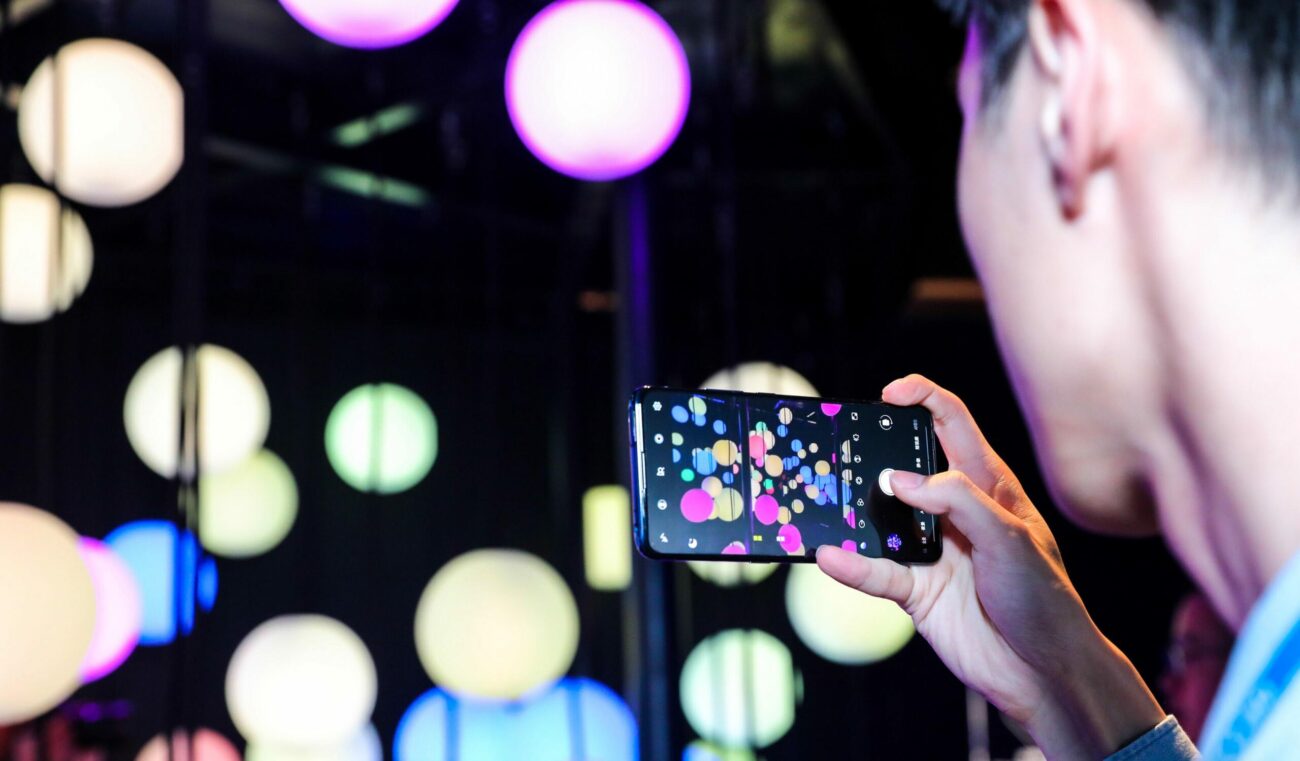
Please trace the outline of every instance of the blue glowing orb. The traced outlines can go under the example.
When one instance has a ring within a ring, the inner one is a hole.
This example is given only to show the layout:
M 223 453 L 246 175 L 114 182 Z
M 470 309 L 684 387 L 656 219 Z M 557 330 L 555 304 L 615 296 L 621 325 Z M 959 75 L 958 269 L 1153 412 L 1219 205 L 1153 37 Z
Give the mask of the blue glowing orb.
M 139 644 L 147 646 L 166 645 L 175 639 L 178 622 L 186 635 L 192 631 L 195 618 L 195 597 L 203 611 L 212 610 L 217 594 L 218 582 L 216 565 L 212 558 L 199 556 L 198 544 L 193 534 L 187 531 L 182 536 L 174 524 L 160 520 L 145 520 L 125 524 L 108 535 L 105 542 L 128 566 L 139 584 L 143 606 L 143 615 Z M 180 591 L 176 587 L 175 566 L 179 557 L 182 569 Z M 197 589 L 195 578 L 197 566 Z
M 585 678 L 564 679 L 553 688 L 533 698 L 516 703 L 494 704 L 458 700 L 440 689 L 429 690 L 410 706 L 400 721 L 394 739 L 394 761 L 498 761 L 526 758 L 532 761 L 635 761 L 638 757 L 637 727 L 631 711 L 618 695 L 600 683 Z

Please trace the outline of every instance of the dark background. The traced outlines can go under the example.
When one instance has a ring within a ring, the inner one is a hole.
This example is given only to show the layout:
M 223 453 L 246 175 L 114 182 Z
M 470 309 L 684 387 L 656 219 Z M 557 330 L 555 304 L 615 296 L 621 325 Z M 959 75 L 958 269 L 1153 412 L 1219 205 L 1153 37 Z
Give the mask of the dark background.
M 221 595 L 190 644 L 198 669 L 185 680 L 199 722 L 236 739 L 221 692 L 232 649 L 253 626 L 281 612 L 320 612 L 342 619 L 367 642 L 380 673 L 376 723 L 388 746 L 402 711 L 430 685 L 410 638 L 415 604 L 432 573 L 459 553 L 481 546 L 523 547 L 549 560 L 566 576 L 580 603 L 583 639 L 573 671 L 625 690 L 623 600 L 587 589 L 582 579 L 579 495 L 589 486 L 618 481 L 625 466 L 622 414 L 628 391 L 619 367 L 617 270 L 626 202 L 644 192 L 651 228 L 654 340 L 655 371 L 632 382 L 693 387 L 716 370 L 749 359 L 789 364 L 827 395 L 873 399 L 886 382 L 909 371 L 926 373 L 960 394 L 1051 521 L 1077 585 L 1099 625 L 1152 682 L 1159 673 L 1169 613 L 1187 583 L 1160 542 L 1093 538 L 1062 520 L 1045 492 L 981 304 L 945 305 L 911 297 L 922 278 L 970 278 L 952 203 L 960 123 L 953 87 L 963 34 L 927 2 L 678 0 L 653 4 L 678 32 L 690 58 L 695 93 L 686 126 L 667 156 L 635 180 L 593 185 L 558 176 L 531 156 L 512 132 L 502 93 L 505 60 L 518 29 L 545 4 L 536 0 L 466 0 L 428 37 L 394 50 L 360 53 L 319 42 L 269 0 L 210 0 L 205 95 L 186 80 L 188 99 L 205 98 L 209 123 L 187 165 L 207 168 L 198 227 L 180 222 L 184 201 L 176 186 L 131 209 L 83 210 L 97 249 L 92 285 L 71 311 L 41 326 L 0 326 L 0 498 L 50 508 L 83 534 L 100 537 L 127 520 L 175 515 L 176 493 L 133 455 L 120 422 L 123 396 L 134 370 L 186 326 L 247 358 L 264 379 L 273 404 L 269 448 L 285 457 L 302 491 L 299 519 L 284 545 L 254 561 L 220 561 Z M 807 685 L 794 727 L 764 758 L 960 758 L 966 755 L 964 691 L 921 640 L 879 665 L 846 669 L 820 660 L 795 638 L 783 606 L 784 571 L 753 588 L 723 591 L 676 567 L 670 574 L 672 681 L 694 642 L 726 627 L 760 627 L 789 644 Z M 410 492 L 388 498 L 358 494 L 335 477 L 323 453 L 324 420 L 335 401 L 357 384 L 400 382 L 428 399 L 439 419 L 440 456 L 430 476 Z M 142 45 L 179 70 L 178 3 L 161 0 L 62 0 L 0 34 L 0 78 L 6 88 L 24 82 L 39 61 L 61 44 L 87 35 L 117 36 Z M 176 658 L 172 648 L 141 648 L 119 672 L 83 691 L 86 698 L 133 700 L 125 756 L 166 725 Z M 424 116 L 405 130 L 351 150 L 330 142 L 331 129 L 402 101 L 418 104 Z M 419 203 L 399 205 L 322 182 L 328 164 L 350 167 L 421 188 Z M 33 181 L 16 138 L 16 114 L 0 109 L 0 180 Z M 670 718 L 678 750 L 693 736 L 675 704 Z M 994 750 L 1006 756 L 1015 743 L 998 728 Z

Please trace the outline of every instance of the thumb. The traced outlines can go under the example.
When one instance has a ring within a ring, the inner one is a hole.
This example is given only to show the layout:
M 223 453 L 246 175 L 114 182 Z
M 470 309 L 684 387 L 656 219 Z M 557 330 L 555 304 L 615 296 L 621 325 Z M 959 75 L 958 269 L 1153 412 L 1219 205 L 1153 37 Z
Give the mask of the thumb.
M 830 545 L 824 545 L 818 548 L 816 555 L 817 564 L 823 572 L 840 583 L 869 595 L 893 601 L 906 609 L 907 602 L 912 593 L 914 585 L 912 570 L 908 567 L 884 558 L 870 558 Z

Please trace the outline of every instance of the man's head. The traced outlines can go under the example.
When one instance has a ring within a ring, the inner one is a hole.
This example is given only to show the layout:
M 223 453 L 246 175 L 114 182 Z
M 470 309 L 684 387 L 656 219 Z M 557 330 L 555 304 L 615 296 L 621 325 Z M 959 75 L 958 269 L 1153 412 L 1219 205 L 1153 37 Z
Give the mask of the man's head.
M 1055 494 L 1065 510 L 1087 527 L 1119 533 L 1148 533 L 1163 519 L 1167 534 L 1179 531 L 1152 505 L 1200 495 L 1154 495 L 1148 469 L 1184 436 L 1170 410 L 1202 403 L 1209 416 L 1222 388 L 1211 365 L 1234 361 L 1225 330 L 1246 295 L 1238 274 L 1260 275 L 1249 250 L 1261 237 L 1300 226 L 1293 195 L 1300 173 L 1300 4 L 1292 0 L 965 0 L 956 8 L 970 20 L 969 43 L 961 74 L 961 99 L 966 118 L 959 177 L 959 205 L 966 238 L 986 291 L 1002 348 Z M 1172 539 L 1176 549 L 1204 551 L 1208 530 Z

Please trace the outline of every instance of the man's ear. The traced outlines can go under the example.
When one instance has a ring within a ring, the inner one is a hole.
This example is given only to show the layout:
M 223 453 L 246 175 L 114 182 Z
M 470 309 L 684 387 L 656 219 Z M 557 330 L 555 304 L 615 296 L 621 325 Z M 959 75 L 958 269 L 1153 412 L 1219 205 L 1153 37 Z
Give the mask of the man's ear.
M 1056 194 L 1063 213 L 1072 220 L 1085 212 L 1088 184 L 1094 172 L 1109 160 L 1114 132 L 1112 122 L 1116 110 L 1111 105 L 1114 85 L 1106 57 L 1095 0 L 1033 0 L 1029 12 L 1029 44 L 1036 74 L 1042 80 L 1044 93 L 1038 122 L 1043 149 L 1052 167 Z

